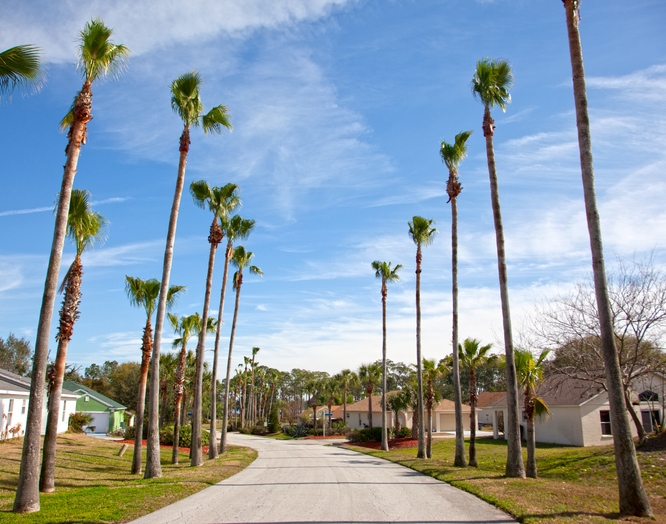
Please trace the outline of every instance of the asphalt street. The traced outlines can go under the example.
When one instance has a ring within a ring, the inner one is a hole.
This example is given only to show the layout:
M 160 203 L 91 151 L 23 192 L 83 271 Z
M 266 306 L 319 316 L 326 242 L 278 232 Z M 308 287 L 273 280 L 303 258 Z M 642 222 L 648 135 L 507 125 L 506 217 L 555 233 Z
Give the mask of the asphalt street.
M 341 524 L 351 522 L 364 523 L 395 522 L 460 524 L 465 523 L 507 523 L 516 521 L 506 514 L 472 495 L 407 468 L 376 458 L 329 445 L 331 441 L 313 440 L 278 440 L 230 433 L 229 443 L 250 447 L 258 451 L 258 458 L 245 470 L 230 478 L 180 501 L 134 521 L 138 524 L 192 523 L 291 523 L 320 522 Z

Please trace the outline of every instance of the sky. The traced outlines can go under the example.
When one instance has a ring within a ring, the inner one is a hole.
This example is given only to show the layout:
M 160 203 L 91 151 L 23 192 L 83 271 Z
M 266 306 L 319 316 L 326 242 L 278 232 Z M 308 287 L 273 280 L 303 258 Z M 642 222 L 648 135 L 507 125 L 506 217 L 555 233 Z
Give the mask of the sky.
M 415 214 L 434 220 L 439 234 L 423 254 L 422 311 L 423 356 L 438 359 L 451 353 L 451 214 L 445 190 L 448 173 L 439 156 L 440 143 L 469 128 L 468 157 L 460 166 L 459 229 L 460 340 L 472 336 L 503 350 L 495 242 L 480 102 L 471 95 L 470 84 L 476 62 L 483 57 L 508 59 L 516 79 L 506 113 L 495 110 L 495 149 L 506 244 L 510 301 L 515 340 L 520 338 L 533 316 L 534 308 L 590 276 L 591 262 L 583 201 L 564 10 L 559 0 L 274 0 L 162 1 L 136 0 L 69 2 L 7 0 L 0 26 L 0 50 L 29 42 L 42 48 L 46 69 L 45 84 L 38 94 L 17 93 L 0 104 L 0 183 L 0 338 L 13 333 L 34 343 L 54 222 L 53 206 L 62 178 L 66 137 L 57 127 L 83 82 L 76 68 L 77 35 L 87 21 L 98 16 L 114 30 L 112 39 L 133 51 L 122 77 L 94 84 L 93 116 L 73 187 L 91 191 L 94 208 L 109 220 L 107 241 L 84 255 L 81 313 L 69 346 L 68 362 L 83 367 L 108 360 L 139 361 L 144 312 L 129 305 L 123 277 L 160 278 L 183 121 L 171 110 L 169 86 L 177 76 L 196 69 L 204 80 L 201 95 L 205 109 L 224 103 L 232 116 L 233 131 L 211 136 L 193 130 L 185 184 L 204 179 L 211 185 L 239 184 L 243 205 L 238 213 L 258 224 L 245 244 L 265 276 L 244 276 L 233 356 L 235 366 L 257 346 L 259 363 L 282 370 L 301 368 L 333 373 L 381 358 L 381 295 L 370 262 L 380 260 L 403 265 L 399 281 L 388 286 L 388 358 L 415 363 L 415 249 L 406 225 Z M 652 256 L 655 265 L 666 268 L 666 49 L 666 4 L 661 0 L 582 2 L 580 28 L 586 73 L 597 193 L 607 265 Z M 209 246 L 207 239 L 212 214 L 195 206 L 187 189 L 181 200 L 171 283 L 188 286 L 172 313 L 186 315 L 202 310 Z M 226 362 L 234 296 L 229 285 L 220 352 L 222 362 Z M 211 311 L 217 317 L 224 255 L 218 251 Z M 55 357 L 59 296 L 53 318 L 50 357 Z M 75 253 L 70 241 L 63 254 L 62 278 Z M 170 351 L 174 334 L 165 327 L 162 351 Z M 211 361 L 214 338 L 207 339 L 206 359 Z

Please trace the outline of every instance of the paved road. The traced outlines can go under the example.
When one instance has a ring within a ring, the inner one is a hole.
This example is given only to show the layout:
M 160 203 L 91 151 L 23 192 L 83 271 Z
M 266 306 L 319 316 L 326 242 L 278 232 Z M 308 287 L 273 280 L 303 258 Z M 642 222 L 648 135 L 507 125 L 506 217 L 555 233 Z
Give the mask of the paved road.
M 333 446 L 322 445 L 322 441 L 308 440 L 282 441 L 230 433 L 230 443 L 251 447 L 259 452 L 258 458 L 245 470 L 218 484 L 137 520 L 136 524 L 194 523 L 292 523 L 316 522 L 339 523 L 357 522 L 468 523 L 505 523 L 516 522 L 504 513 L 473 496 L 407 468 L 386 461 Z

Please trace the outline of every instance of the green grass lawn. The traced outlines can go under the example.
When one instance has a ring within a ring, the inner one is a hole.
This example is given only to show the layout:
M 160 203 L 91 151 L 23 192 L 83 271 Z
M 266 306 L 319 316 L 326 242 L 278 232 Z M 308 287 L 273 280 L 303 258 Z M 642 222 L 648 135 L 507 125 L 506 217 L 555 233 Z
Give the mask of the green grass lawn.
M 120 448 L 120 443 L 74 434 L 66 434 L 58 437 L 56 472 L 56 491 L 52 494 L 40 494 L 41 511 L 37 513 L 18 515 L 11 512 L 18 478 L 22 444 L 22 438 L 0 442 L 0 523 L 47 523 L 80 522 L 92 523 L 127 522 L 165 506 L 212 485 L 242 470 L 256 458 L 256 452 L 247 448 L 231 447 L 225 455 L 214 461 L 205 460 L 202 467 L 190 467 L 187 454 L 180 454 L 180 465 L 170 465 L 171 449 L 162 448 L 162 462 L 163 478 L 144 480 L 142 475 L 131 475 L 132 447 L 121 457 L 116 456 Z
M 618 492 L 613 451 L 610 446 L 578 448 L 541 444 L 536 451 L 540 479 L 514 479 L 505 477 L 506 442 L 502 440 L 483 439 L 477 440 L 477 452 L 478 468 L 454 468 L 455 439 L 433 441 L 433 460 L 416 460 L 416 448 L 382 452 L 356 446 L 347 446 L 352 449 L 390 460 L 426 474 L 474 494 L 511 514 L 522 523 L 595 523 L 616 520 L 635 522 L 656 522 L 649 519 L 618 517 Z M 666 451 L 638 452 L 644 482 L 657 522 L 666 522 Z

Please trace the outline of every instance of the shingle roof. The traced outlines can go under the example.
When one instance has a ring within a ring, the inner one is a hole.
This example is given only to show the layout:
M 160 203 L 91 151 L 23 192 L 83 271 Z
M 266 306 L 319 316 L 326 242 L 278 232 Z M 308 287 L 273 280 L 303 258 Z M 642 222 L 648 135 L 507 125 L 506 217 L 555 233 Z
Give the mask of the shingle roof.
M 506 391 L 494 392 L 488 392 L 484 391 L 477 395 L 477 408 L 484 408 L 495 404 L 506 396 Z
M 72 381 L 64 381 L 63 386 L 70 390 L 84 394 L 87 394 L 93 397 L 102 403 L 107 405 L 115 409 L 127 409 L 127 407 L 112 399 L 92 389 L 85 386 Z
M 21 376 L 6 370 L 0 368 L 0 389 L 14 391 L 23 391 L 27 394 L 30 390 L 31 384 L 31 379 L 26 377 Z M 75 396 L 75 393 L 63 386 L 62 394 L 71 396 Z M 45 387 L 46 389 L 46 382 Z
M 357 402 L 347 405 L 347 412 L 359 412 L 367 413 L 368 409 L 368 399 L 367 397 Z M 433 407 L 433 411 L 454 412 L 454 402 L 443 398 L 437 405 Z M 381 413 L 381 395 L 372 395 L 372 412 Z M 463 404 L 463 412 L 467 413 L 470 412 L 470 408 L 468 404 Z M 410 412 L 413 411 L 411 407 L 406 411 Z M 395 392 L 388 392 L 390 394 Z

